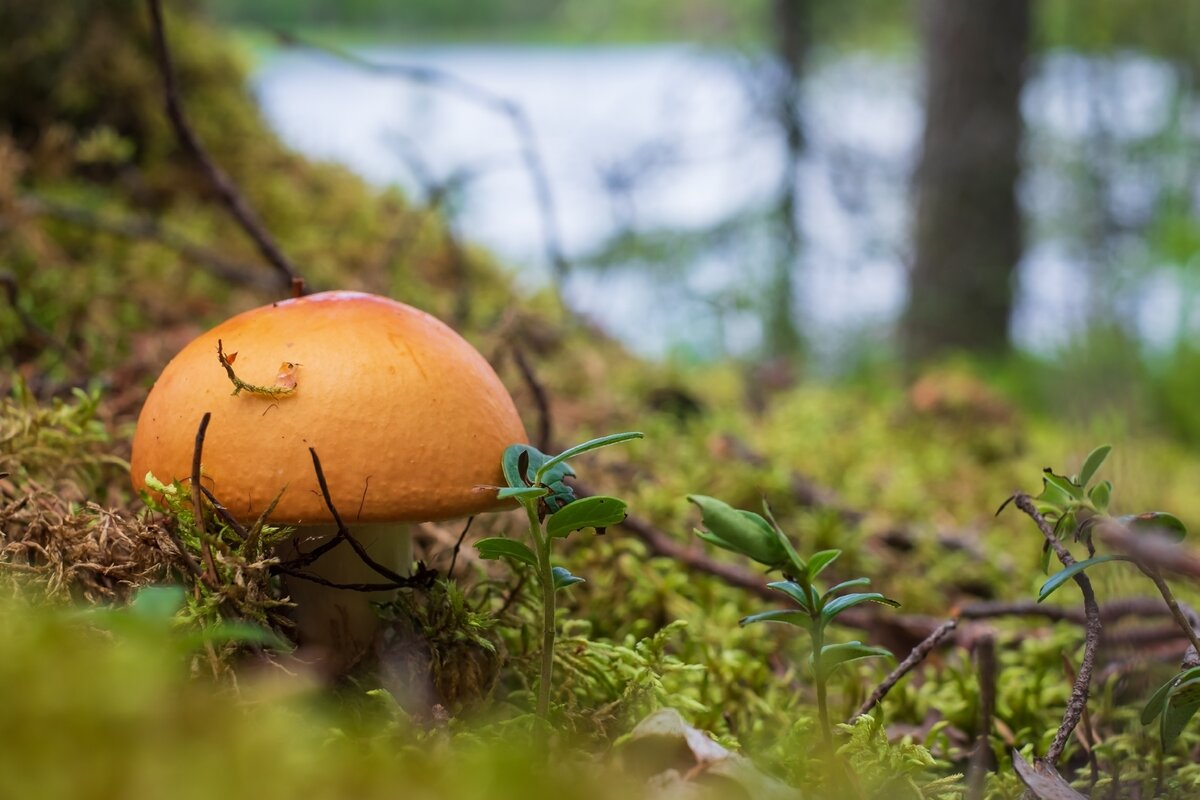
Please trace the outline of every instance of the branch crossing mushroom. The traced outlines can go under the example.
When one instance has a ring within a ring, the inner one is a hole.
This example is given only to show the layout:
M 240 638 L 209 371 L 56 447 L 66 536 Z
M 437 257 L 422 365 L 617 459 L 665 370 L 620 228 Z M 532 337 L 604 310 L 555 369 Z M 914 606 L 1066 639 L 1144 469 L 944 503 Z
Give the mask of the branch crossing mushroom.
M 296 537 L 279 555 L 286 561 L 327 541 L 338 531 L 320 490 L 309 448 L 318 452 L 334 505 L 352 534 L 375 561 L 404 576 L 411 568 L 411 543 L 406 523 L 459 518 L 508 507 L 496 499 L 495 487 L 504 485 L 500 460 L 507 445 L 527 442 L 527 435 L 509 393 L 482 355 L 443 322 L 408 305 L 370 294 L 337 290 L 278 302 L 237 315 L 190 342 L 163 370 L 142 408 L 133 444 L 131 467 L 134 488 L 144 489 L 148 472 L 163 481 L 189 480 L 196 425 L 206 411 L 213 413 L 203 453 L 202 482 L 240 520 L 253 522 L 282 490 L 270 522 L 297 527 Z M 286 579 L 301 645 L 323 651 L 322 668 L 342 672 L 367 651 L 378 624 L 369 602 L 391 595 L 338 590 L 297 579 Z M 349 547 L 341 543 L 305 569 L 334 584 L 379 582 L 379 576 Z M 289 388 L 286 392 L 233 391 L 234 385 L 217 355 L 218 341 L 246 384 Z M 273 384 L 281 374 L 289 380 Z

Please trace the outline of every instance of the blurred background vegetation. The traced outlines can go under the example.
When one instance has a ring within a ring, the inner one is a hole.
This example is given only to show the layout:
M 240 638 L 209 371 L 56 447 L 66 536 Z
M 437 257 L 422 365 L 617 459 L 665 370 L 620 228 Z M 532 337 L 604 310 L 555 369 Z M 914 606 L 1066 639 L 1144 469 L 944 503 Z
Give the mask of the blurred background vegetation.
M 402 299 L 452 322 L 491 359 L 536 431 L 537 395 L 512 349 L 516 341 L 550 399 L 552 438 L 560 444 L 620 429 L 646 430 L 649 444 L 590 462 L 586 479 L 680 542 L 696 523 L 682 496 L 697 491 L 752 508 L 766 495 L 803 550 L 843 547 L 838 576 L 867 574 L 914 619 L 941 618 L 967 603 L 1032 598 L 1041 580 L 1037 532 L 993 509 L 1018 486 L 1036 492 L 1040 467 L 1072 470 L 1095 443 L 1117 445 L 1107 469 L 1122 510 L 1160 507 L 1199 521 L 1200 363 L 1200 108 L 1197 91 L 1200 6 L 1185 0 L 754 0 L 210 2 L 168 5 L 169 34 L 185 105 L 200 141 L 235 181 L 313 288 L 358 288 Z M 803 644 L 777 631 L 736 626 L 760 601 L 658 555 L 628 532 L 573 543 L 567 564 L 590 578 L 566 602 L 558 709 L 559 760 L 494 746 L 527 739 L 535 609 L 506 575 L 469 558 L 461 580 L 471 611 L 488 620 L 500 675 L 443 725 L 395 709 L 368 676 L 332 690 L 273 667 L 233 672 L 243 650 L 164 647 L 163 629 L 81 618 L 78 605 L 125 604 L 140 585 L 173 580 L 171 563 L 145 556 L 169 521 L 130 496 L 124 461 L 140 402 L 167 359 L 203 328 L 286 294 L 168 126 L 143 3 L 9 0 L 0 7 L 0 379 L 8 395 L 0 421 L 0 576 L 20 590 L 0 607 L 0 765 L 0 796 L 275 796 L 391 796 L 415 775 L 428 796 L 611 794 L 616 773 L 595 762 L 648 711 L 671 706 L 779 779 L 816 791 L 831 780 L 808 755 L 816 736 Z M 897 796 L 885 776 L 903 774 L 918 788 L 965 770 L 980 704 L 971 653 L 954 647 L 934 659 L 884 703 L 885 733 L 857 732 L 847 748 L 879 796 Z M 1194 731 L 1165 756 L 1135 717 L 1147 693 L 1177 664 L 1181 641 L 1165 639 L 1132 654 L 1113 645 L 1091 709 L 1098 754 L 1114 796 L 1195 796 Z M 1067 696 L 1062 657 L 1079 652 L 1076 627 L 999 621 L 1001 678 L 992 748 L 1003 765 L 1012 746 L 1043 752 Z M 837 686 L 836 713 L 847 716 L 882 672 L 867 665 Z M 443 571 L 458 530 L 424 525 L 418 552 Z M 1102 598 L 1145 592 L 1134 576 L 1115 567 L 1095 577 Z M 875 622 L 866 635 L 903 653 L 913 632 Z M 172 623 L 182 631 L 215 623 L 197 599 Z M 1020 797 L 1015 776 L 1003 769 L 988 782 L 990 797 Z M 414 600 L 428 621 L 450 600 L 434 592 Z M 1087 782 L 1087 752 L 1073 743 L 1067 763 Z M 479 536 L 508 529 L 503 516 L 472 529 Z M 452 631 L 434 642 L 451 652 L 468 645 Z M 62 751 L 88 756 L 63 768 Z

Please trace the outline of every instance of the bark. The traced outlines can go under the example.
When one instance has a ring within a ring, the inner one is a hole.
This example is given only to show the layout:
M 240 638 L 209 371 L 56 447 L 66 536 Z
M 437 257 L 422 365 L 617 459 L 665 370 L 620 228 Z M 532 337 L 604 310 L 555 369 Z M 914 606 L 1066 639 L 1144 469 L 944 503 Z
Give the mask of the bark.
M 774 209 L 777 253 L 765 303 L 764 335 L 766 355 L 777 357 L 796 356 L 802 349 L 802 336 L 792 314 L 796 297 L 795 274 L 803 244 L 799 218 L 798 172 L 805 148 L 802 109 L 802 82 L 811 42 L 810 0 L 774 0 L 773 13 L 777 83 L 774 93 L 774 113 L 783 134 L 785 166 Z
M 1017 202 L 1022 124 L 1019 101 L 1024 80 L 1030 28 L 1030 0 L 924 0 L 922 24 L 926 61 L 926 104 L 922 152 L 915 178 L 916 201 L 915 260 L 909 282 L 910 294 L 902 328 L 909 359 L 919 360 L 957 350 L 987 353 L 1007 348 L 1015 269 L 1022 252 L 1021 220 Z

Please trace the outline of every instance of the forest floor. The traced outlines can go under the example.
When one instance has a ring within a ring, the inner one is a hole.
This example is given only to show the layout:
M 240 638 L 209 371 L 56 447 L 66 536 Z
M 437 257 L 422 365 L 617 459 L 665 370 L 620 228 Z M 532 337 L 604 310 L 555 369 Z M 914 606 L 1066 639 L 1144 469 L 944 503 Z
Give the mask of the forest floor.
M 1095 445 L 1115 446 L 1097 479 L 1111 479 L 1113 514 L 1164 508 L 1184 520 L 1200 519 L 1200 460 L 1190 444 L 1141 411 L 1139 392 L 1105 385 L 1085 364 L 949 362 L 910 377 L 886 369 L 836 383 L 745 364 L 684 365 L 640 360 L 569 312 L 550 289 L 530 293 L 487 254 L 454 239 L 433 209 L 285 151 L 266 129 L 226 48 L 200 21 L 171 17 L 176 58 L 194 130 L 314 289 L 352 288 L 397 298 L 450 322 L 488 358 L 512 394 L 535 443 L 546 453 L 612 431 L 641 430 L 646 439 L 577 459 L 580 485 L 626 500 L 630 517 L 603 536 L 575 534 L 558 549 L 563 565 L 588 581 L 560 594 L 550 719 L 533 715 L 541 608 L 528 569 L 479 558 L 470 541 L 523 530 L 520 511 L 477 520 L 455 561 L 458 524 L 418 525 L 415 555 L 448 580 L 410 591 L 386 610 L 396 628 L 417 633 L 424 656 L 389 667 L 433 682 L 440 703 L 404 709 L 376 663 L 330 685 L 278 647 L 287 603 L 267 548 L 251 551 L 214 517 L 216 583 L 189 573 L 187 561 L 208 555 L 188 502 L 148 504 L 131 490 L 128 459 L 136 416 L 157 374 L 185 343 L 228 316 L 289 295 L 184 152 L 166 118 L 145 22 L 114 15 L 107 27 L 78 16 L 42 38 L 43 55 L 23 64 L 24 121 L 0 138 L 0 272 L 9 302 L 0 311 L 5 399 L 0 415 L 0 765 L 5 787 L 18 797 L 289 797 L 425 797 L 605 797 L 652 790 L 666 796 L 937 797 L 1020 797 L 1024 788 L 1011 767 L 1013 749 L 1032 762 L 1053 747 L 1086 652 L 1080 591 L 1069 585 L 1039 605 L 1045 538 L 1027 514 L 1000 505 L 1016 492 L 1042 493 L 1044 467 L 1075 474 Z M 1062 750 L 1058 770 L 1092 797 L 1195 797 L 1200 733 L 1186 726 L 1164 752 L 1158 727 L 1138 719 L 1153 690 L 1177 672 L 1188 643 L 1152 584 L 1128 563 L 1088 570 L 1106 620 L 1086 712 Z M 821 579 L 826 585 L 861 577 L 901 606 L 856 605 L 828 630 L 831 643 L 861 640 L 904 657 L 948 620 L 955 622 L 866 718 L 855 713 L 898 661 L 851 662 L 828 681 L 835 748 L 823 744 L 806 634 L 787 625 L 738 625 L 744 616 L 784 605 L 764 567 L 700 541 L 694 493 L 757 511 L 765 498 L 799 554 L 842 551 Z M 67 97 L 60 60 L 70 42 L 67 76 L 95 76 L 86 95 Z M 1183 604 L 1200 604 L 1188 578 L 1170 578 Z M 52 91 L 29 62 L 55 73 Z M 14 62 L 0 55 L 0 83 Z M 714 742 L 748 761 L 706 749 Z M 656 731 L 638 724 L 657 711 Z

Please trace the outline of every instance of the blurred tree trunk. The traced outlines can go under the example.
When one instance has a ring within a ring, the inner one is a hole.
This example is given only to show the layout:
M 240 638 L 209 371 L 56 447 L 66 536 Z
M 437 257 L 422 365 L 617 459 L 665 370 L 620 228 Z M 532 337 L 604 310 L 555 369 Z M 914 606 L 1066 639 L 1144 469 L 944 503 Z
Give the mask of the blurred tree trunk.
M 774 0 L 772 18 L 777 68 L 773 111 L 783 133 L 785 165 L 774 211 L 776 232 L 774 239 L 778 248 L 765 306 L 764 344 L 767 356 L 784 358 L 798 355 L 802 348 L 802 338 L 793 314 L 796 291 L 794 278 L 801 252 L 802 240 L 798 209 L 799 203 L 798 174 L 805 147 L 802 113 L 802 81 L 811 44 L 810 0 Z
M 909 281 L 909 302 L 903 321 L 903 334 L 909 360 L 918 360 L 950 351 L 997 352 L 1007 348 L 1015 269 L 1022 252 L 1021 220 L 1016 197 L 1022 125 L 1019 101 L 1024 78 L 1030 23 L 1030 0 L 922 0 L 922 23 L 926 65 L 926 106 L 921 158 L 915 177 L 916 200 L 915 260 Z

